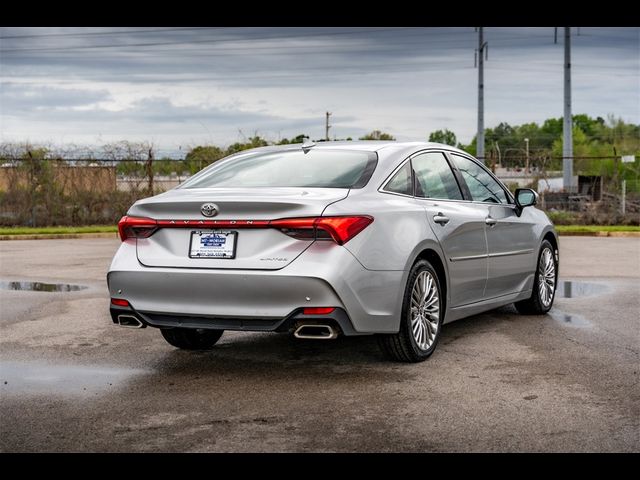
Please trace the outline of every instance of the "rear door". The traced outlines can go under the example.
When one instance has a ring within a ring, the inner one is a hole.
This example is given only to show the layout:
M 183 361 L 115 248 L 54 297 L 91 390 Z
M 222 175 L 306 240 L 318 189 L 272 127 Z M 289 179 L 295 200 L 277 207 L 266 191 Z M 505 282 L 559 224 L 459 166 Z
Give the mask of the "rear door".
M 481 209 L 485 221 L 488 247 L 488 276 L 485 297 L 491 298 L 522 291 L 535 263 L 535 243 L 534 224 L 525 216 L 518 216 L 510 197 L 498 181 L 482 166 L 470 158 L 452 153 L 452 157 L 468 188 L 475 208 Z
M 415 195 L 423 206 L 430 226 L 438 239 L 446 256 L 450 280 L 451 307 L 457 307 L 482 300 L 487 278 L 487 247 L 483 212 L 469 202 L 465 202 L 458 182 L 444 153 L 439 151 L 429 151 L 416 154 L 411 160 L 415 181 Z

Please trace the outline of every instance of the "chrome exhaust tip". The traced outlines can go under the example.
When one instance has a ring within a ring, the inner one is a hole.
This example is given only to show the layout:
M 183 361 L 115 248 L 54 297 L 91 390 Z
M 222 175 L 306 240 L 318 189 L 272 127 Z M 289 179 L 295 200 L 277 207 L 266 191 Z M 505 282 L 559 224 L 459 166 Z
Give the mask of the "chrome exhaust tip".
M 146 327 L 139 319 L 134 316 L 122 314 L 117 316 L 118 324 L 123 327 L 128 328 L 133 328 L 138 329 Z
M 322 324 L 306 324 L 298 327 L 294 332 L 294 337 L 300 339 L 312 339 L 329 340 L 336 339 L 338 335 L 338 331 L 330 325 Z

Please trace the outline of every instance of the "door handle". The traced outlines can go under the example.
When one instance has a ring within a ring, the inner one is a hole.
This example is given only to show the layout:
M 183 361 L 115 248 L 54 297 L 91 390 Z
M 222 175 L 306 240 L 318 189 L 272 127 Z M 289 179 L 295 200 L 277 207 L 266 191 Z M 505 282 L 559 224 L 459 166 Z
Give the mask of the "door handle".
M 485 218 L 485 223 L 491 227 L 497 224 L 497 220 L 489 216 Z
M 445 225 L 451 220 L 446 216 L 444 216 L 440 211 L 438 214 L 433 217 L 434 222 L 444 226 Z

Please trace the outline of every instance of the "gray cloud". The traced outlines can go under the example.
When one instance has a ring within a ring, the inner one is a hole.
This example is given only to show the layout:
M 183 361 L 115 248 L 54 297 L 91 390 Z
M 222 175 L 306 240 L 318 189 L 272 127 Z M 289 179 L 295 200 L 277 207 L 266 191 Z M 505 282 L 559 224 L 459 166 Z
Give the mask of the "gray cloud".
M 477 70 L 472 67 L 477 38 L 472 28 L 210 28 L 157 31 L 153 28 L 1 28 L 0 97 L 2 137 L 15 139 L 28 134 L 31 139 L 91 141 L 101 134 L 115 137 L 154 136 L 168 149 L 202 139 L 227 144 L 237 140 L 244 133 L 262 132 L 274 138 L 307 133 L 316 138 L 323 135 L 324 111 L 332 111 L 333 132 L 337 137 L 358 136 L 374 128 L 386 128 L 400 139 L 426 138 L 429 132 L 441 128 L 452 128 L 463 141 L 470 141 L 475 129 L 476 85 Z M 486 67 L 486 123 L 537 121 L 561 114 L 562 76 L 562 44 L 553 45 L 553 28 L 485 28 L 490 54 Z M 574 111 L 604 116 L 611 113 L 639 123 L 640 28 L 584 28 L 573 40 Z M 86 35 L 119 31 L 117 35 Z

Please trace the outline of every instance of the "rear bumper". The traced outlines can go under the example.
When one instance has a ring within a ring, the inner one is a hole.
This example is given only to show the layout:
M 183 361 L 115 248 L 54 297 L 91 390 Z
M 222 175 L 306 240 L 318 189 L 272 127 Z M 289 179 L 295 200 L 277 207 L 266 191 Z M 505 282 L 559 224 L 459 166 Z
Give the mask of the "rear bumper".
M 304 324 L 329 324 L 335 327 L 341 333 L 348 336 L 360 334 L 354 330 L 349 317 L 343 309 L 338 308 L 329 314 L 323 315 L 304 315 L 302 309 L 298 309 L 284 318 L 264 319 L 242 317 L 228 318 L 209 316 L 168 315 L 151 312 L 141 312 L 132 308 L 111 306 L 110 311 L 113 322 L 117 324 L 122 324 L 118 317 L 127 316 L 133 317 L 141 322 L 141 326 L 136 328 L 154 327 L 159 328 L 194 328 L 228 330 L 245 331 L 260 331 L 293 332 L 297 326 Z
M 348 250 L 329 242 L 316 242 L 290 264 L 279 270 L 236 270 L 147 267 L 140 264 L 136 255 L 135 241 L 128 240 L 122 244 L 115 256 L 107 277 L 111 297 L 127 299 L 146 325 L 161 327 L 181 326 L 195 328 L 214 328 L 240 330 L 286 331 L 291 318 L 298 320 L 301 307 L 328 306 L 337 307 L 335 320 L 346 335 L 397 332 L 399 325 L 403 271 L 370 271 L 365 269 Z M 327 317 L 307 316 L 308 319 L 321 320 Z M 113 311 L 122 311 L 114 306 Z

